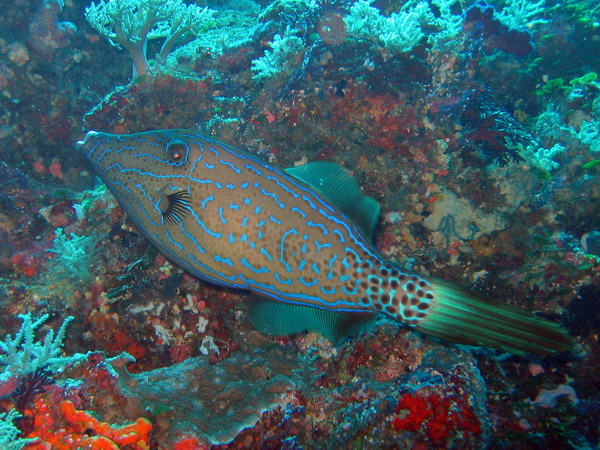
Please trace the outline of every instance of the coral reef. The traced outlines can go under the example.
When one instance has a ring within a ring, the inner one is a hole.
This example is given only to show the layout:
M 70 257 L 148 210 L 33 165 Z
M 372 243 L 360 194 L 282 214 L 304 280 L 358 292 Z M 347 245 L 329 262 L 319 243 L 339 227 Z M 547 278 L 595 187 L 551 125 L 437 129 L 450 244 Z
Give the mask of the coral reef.
M 142 448 L 482 448 L 593 448 L 598 446 L 600 345 L 598 339 L 600 184 L 599 142 L 600 106 L 597 4 L 591 0 L 458 2 L 450 0 L 393 1 L 211 1 L 195 7 L 192 2 L 120 0 L 95 2 L 23 0 L 3 4 L 0 25 L 0 294 L 3 314 L 0 320 L 0 440 L 2 448 L 46 448 L 63 441 L 67 447 Z M 573 354 L 536 358 L 460 346 L 421 336 L 382 319 L 334 345 L 315 333 L 269 337 L 256 332 L 248 322 L 249 295 L 203 283 L 173 265 L 143 239 L 73 146 L 89 129 L 122 134 L 167 128 L 186 128 L 239 147 L 285 168 L 319 159 L 336 162 L 352 172 L 366 194 L 380 202 L 383 214 L 374 236 L 383 256 L 414 271 L 450 280 L 567 326 L 578 344 Z M 130 81 L 132 57 L 139 76 Z M 180 21 L 163 15 L 177 9 Z

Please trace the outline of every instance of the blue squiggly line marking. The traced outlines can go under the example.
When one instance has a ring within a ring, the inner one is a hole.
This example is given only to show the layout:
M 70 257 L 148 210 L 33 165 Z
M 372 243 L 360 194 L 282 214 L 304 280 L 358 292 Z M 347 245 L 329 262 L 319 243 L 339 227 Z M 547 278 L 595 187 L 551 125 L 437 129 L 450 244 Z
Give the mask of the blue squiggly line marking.
M 263 175 L 263 172 L 253 166 L 249 164 L 245 164 L 245 168 L 252 171 L 258 175 L 261 176 Z
M 202 209 L 205 209 L 208 202 L 214 200 L 214 196 L 211 195 L 202 200 L 202 202 L 200 204 Z
M 342 286 L 342 291 L 348 295 L 353 295 L 357 294 L 358 290 L 356 286 L 351 290 L 347 289 L 347 287 L 346 286 Z
M 304 219 L 306 218 L 306 213 L 302 210 L 299 208 L 295 207 L 291 207 L 290 210 L 297 213 Z
M 297 235 L 298 233 L 295 227 L 284 232 L 280 241 L 279 246 L 279 261 L 284 265 L 286 272 L 290 273 L 292 270 L 291 266 L 287 262 L 285 258 L 285 242 L 286 238 L 290 235 Z
M 242 171 L 238 168 L 232 163 L 228 161 L 225 161 L 221 159 L 220 161 L 219 159 L 219 163 L 223 165 L 231 168 L 236 174 L 240 174 L 241 172 Z
M 340 241 L 340 243 L 345 243 L 346 241 L 346 240 L 343 234 L 339 229 L 336 228 L 332 230 L 332 233 L 337 235 L 339 237 Z
M 267 175 L 265 178 L 269 181 L 273 181 L 282 189 L 295 198 L 298 198 L 299 196 L 295 191 L 287 187 L 285 184 L 281 182 L 279 178 L 271 175 Z
M 304 285 L 308 287 L 311 287 L 317 284 L 318 284 L 318 279 L 315 278 L 311 281 L 310 282 L 305 280 L 304 277 L 300 276 L 299 278 L 298 276 L 298 281 Z
M 321 229 L 324 235 L 328 235 L 329 233 L 329 232 L 326 227 L 322 224 L 320 223 L 316 223 L 310 220 L 305 223 L 309 226 Z
M 324 294 L 329 295 L 333 295 L 336 293 L 336 289 L 332 287 L 328 288 L 324 287 L 320 287 L 321 292 Z
M 319 254 L 323 248 L 327 248 L 331 247 L 331 243 L 320 243 L 320 242 L 316 240 L 314 241 L 316 248 L 317 246 L 317 254 Z
M 161 200 L 160 199 L 156 202 L 153 201 L 151 197 L 147 194 L 144 188 L 141 184 L 136 184 L 135 187 L 137 187 L 150 204 L 154 207 L 156 213 L 157 213 L 162 216 L 162 212 L 157 203 Z M 152 221 L 150 222 L 154 225 L 156 225 L 156 223 Z M 134 193 L 132 195 L 135 197 Z M 141 202 L 140 205 L 141 207 Z
M 230 258 L 219 256 L 221 255 L 214 255 L 214 257 L 213 257 L 216 262 L 224 263 L 228 265 L 229 266 L 233 266 L 233 263 Z
M 240 260 L 241 264 L 256 273 L 267 273 L 271 270 L 263 266 L 257 268 L 252 265 L 244 256 Z
M 285 278 L 281 277 L 279 273 L 274 273 L 274 278 L 280 283 L 288 285 L 292 285 L 293 284 L 293 280 L 289 278 Z
M 192 241 L 194 245 L 197 249 L 199 253 L 204 254 L 206 251 L 199 243 L 195 237 L 189 233 L 187 231 L 185 227 L 179 218 L 177 218 L 179 222 L 180 228 L 186 237 Z
M 274 193 L 269 192 L 262 188 L 260 192 L 264 195 L 274 199 L 273 200 L 278 204 L 278 206 L 282 209 L 286 208 L 285 207 L 285 204 L 280 201 L 279 202 L 278 196 Z
M 165 229 L 164 231 L 165 235 L 170 242 L 177 247 L 182 251 L 184 250 L 184 246 L 180 243 L 174 240 L 169 231 Z
M 315 204 L 308 196 L 304 195 L 302 195 L 301 198 L 307 202 L 311 208 L 311 209 L 316 210 L 317 208 Z
M 222 235 L 221 233 L 217 233 L 212 230 L 210 230 L 200 218 L 194 210 L 193 208 L 189 210 L 196 221 L 206 233 L 215 238 L 219 239 L 223 236 Z
M 218 214 L 220 219 L 222 223 L 222 224 L 226 224 L 227 222 L 223 214 L 223 207 L 219 207 L 218 210 Z
M 273 257 L 271 255 L 268 251 L 268 250 L 263 247 L 260 248 L 260 253 L 267 257 L 267 258 L 269 261 L 273 261 Z

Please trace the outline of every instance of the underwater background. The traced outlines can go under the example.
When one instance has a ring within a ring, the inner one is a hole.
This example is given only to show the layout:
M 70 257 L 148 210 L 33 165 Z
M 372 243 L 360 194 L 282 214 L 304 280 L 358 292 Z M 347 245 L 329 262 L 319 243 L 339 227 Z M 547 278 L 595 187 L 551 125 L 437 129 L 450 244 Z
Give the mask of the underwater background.
M 3 0 L 0 13 L 0 448 L 56 448 L 191 449 L 214 448 L 598 448 L 600 428 L 600 82 L 600 7 L 596 0 L 392 1 L 349 0 L 199 1 L 165 0 Z M 246 320 L 250 294 L 201 282 L 166 260 L 136 229 L 74 144 L 90 130 L 122 134 L 181 127 L 246 150 L 280 167 L 294 167 L 310 161 L 335 161 L 351 171 L 365 194 L 377 200 L 383 210 L 375 234 L 376 247 L 387 259 L 416 272 L 445 279 L 562 324 L 578 342 L 572 353 L 539 358 L 453 344 L 419 334 L 385 318 L 334 345 L 316 331 L 274 338 L 256 331 Z

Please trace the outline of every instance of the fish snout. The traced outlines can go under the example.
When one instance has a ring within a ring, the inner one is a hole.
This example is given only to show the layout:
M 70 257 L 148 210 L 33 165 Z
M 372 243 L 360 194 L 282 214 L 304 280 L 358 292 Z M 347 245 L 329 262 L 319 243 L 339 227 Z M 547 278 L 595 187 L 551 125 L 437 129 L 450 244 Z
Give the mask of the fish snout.
M 91 141 L 92 141 L 94 137 L 101 134 L 95 131 L 90 131 L 88 132 L 87 132 L 83 140 L 78 141 L 77 140 L 76 145 L 79 150 L 84 149 L 87 144 Z

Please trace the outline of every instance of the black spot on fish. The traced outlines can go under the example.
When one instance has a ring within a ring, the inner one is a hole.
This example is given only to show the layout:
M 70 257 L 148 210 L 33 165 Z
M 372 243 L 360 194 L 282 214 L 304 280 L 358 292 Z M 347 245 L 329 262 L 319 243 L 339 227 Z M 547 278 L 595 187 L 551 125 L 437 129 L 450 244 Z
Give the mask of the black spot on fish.
M 189 214 L 189 210 L 191 203 L 191 197 L 187 191 L 178 191 L 164 196 L 160 203 L 161 212 L 162 216 L 166 223 L 171 224 L 176 224 L 178 220 L 180 220 L 187 214 Z

